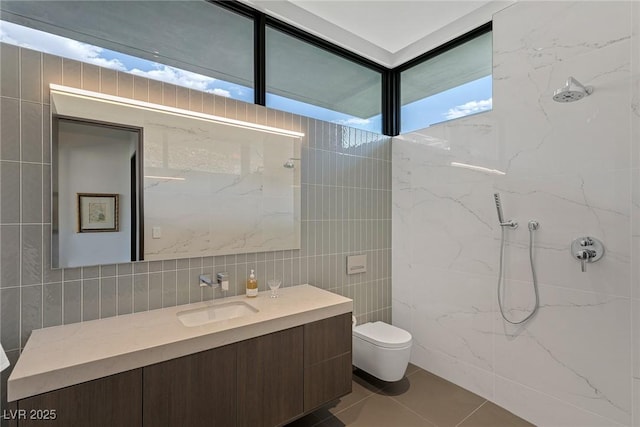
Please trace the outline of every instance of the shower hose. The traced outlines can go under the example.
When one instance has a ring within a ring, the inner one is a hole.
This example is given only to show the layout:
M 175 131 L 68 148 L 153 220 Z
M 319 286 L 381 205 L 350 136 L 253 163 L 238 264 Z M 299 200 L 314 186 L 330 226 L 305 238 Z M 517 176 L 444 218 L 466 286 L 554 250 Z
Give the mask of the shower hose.
M 501 241 L 500 252 L 499 273 L 497 290 L 499 307 L 502 318 L 507 322 L 514 325 L 522 324 L 534 316 L 538 310 L 539 306 L 539 295 L 536 272 L 533 260 L 533 252 L 534 232 L 537 228 L 537 222 L 531 220 L 528 227 L 529 229 L 529 258 L 531 267 L 535 297 L 535 305 L 532 311 L 523 319 L 519 321 L 513 321 L 507 318 L 504 312 L 502 301 L 502 289 L 504 248 L 505 244 L 505 227 L 501 227 Z

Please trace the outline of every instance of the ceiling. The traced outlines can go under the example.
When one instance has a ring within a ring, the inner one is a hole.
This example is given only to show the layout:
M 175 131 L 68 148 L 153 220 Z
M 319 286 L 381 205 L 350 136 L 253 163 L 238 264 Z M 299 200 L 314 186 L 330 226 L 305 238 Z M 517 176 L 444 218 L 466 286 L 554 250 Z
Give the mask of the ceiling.
M 242 0 L 244 3 L 317 36 L 334 43 L 386 67 L 394 67 L 438 46 L 483 24 L 490 21 L 493 14 L 511 4 L 514 0 L 502 1 L 474 0 L 386 0 Z

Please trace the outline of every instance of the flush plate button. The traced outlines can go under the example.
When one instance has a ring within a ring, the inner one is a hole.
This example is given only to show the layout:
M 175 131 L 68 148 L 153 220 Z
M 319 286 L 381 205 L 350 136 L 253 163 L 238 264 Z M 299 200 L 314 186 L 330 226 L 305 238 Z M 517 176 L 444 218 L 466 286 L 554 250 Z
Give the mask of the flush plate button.
M 347 273 L 348 275 L 361 273 L 365 273 L 367 270 L 367 257 L 366 253 L 361 255 L 357 255 L 347 256 Z

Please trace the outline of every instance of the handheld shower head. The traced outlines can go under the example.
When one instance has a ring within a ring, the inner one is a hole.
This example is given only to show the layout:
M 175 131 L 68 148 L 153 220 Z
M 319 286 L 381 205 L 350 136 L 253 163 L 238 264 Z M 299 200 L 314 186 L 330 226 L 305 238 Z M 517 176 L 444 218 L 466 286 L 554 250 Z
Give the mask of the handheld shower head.
M 564 87 L 560 88 L 555 91 L 553 96 L 553 100 L 557 102 L 565 103 L 577 101 L 589 95 L 593 92 L 593 86 L 584 86 L 573 77 L 569 77 L 566 82 Z
M 502 227 L 508 227 L 514 229 L 518 227 L 518 223 L 512 220 L 505 221 L 504 219 L 502 207 L 501 203 L 500 194 L 498 193 L 494 193 L 494 199 L 496 206 L 499 221 L 499 225 Z
M 496 206 L 499 222 L 500 224 L 504 223 L 503 212 L 501 204 L 500 195 L 499 193 L 494 193 L 494 199 Z

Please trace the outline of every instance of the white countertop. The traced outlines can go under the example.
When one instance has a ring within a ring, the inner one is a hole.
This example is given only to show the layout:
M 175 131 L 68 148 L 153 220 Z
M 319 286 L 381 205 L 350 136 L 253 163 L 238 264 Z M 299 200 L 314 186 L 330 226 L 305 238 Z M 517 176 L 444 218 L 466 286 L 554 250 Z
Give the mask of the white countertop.
M 8 381 L 8 400 L 13 401 L 57 389 L 176 358 L 353 311 L 353 303 L 351 299 L 308 285 L 280 288 L 278 298 L 269 298 L 268 292 L 261 292 L 257 298 L 247 298 L 243 295 L 216 300 L 172 307 L 109 318 L 41 329 L 33 331 Z M 258 309 L 257 313 L 246 316 L 187 328 L 179 320 L 176 313 L 187 310 L 241 300 Z

